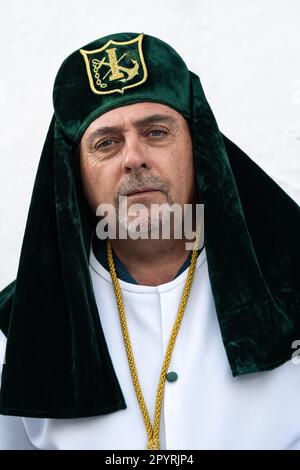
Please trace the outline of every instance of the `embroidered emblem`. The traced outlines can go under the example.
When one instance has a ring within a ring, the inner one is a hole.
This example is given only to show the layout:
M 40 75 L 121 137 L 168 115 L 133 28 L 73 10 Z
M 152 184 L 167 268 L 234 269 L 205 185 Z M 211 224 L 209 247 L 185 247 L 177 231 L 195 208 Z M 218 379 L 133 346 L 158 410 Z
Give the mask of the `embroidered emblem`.
M 91 89 L 95 94 L 107 94 L 117 92 L 123 94 L 126 89 L 138 86 L 145 82 L 147 78 L 147 70 L 142 50 L 142 45 L 143 33 L 132 40 L 121 42 L 110 40 L 102 47 L 96 50 L 88 51 L 80 49 L 80 52 L 83 56 L 85 63 Z

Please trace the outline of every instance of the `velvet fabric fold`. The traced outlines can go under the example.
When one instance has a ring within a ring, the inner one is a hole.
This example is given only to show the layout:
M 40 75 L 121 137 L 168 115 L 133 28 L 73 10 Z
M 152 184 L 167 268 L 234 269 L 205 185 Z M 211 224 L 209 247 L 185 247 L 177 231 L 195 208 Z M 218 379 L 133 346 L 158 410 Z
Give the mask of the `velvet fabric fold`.
M 171 47 L 156 38 L 144 34 L 142 48 L 148 75 L 145 82 L 121 93 L 95 94 L 91 88 L 84 60 L 79 50 L 70 55 L 62 64 L 55 81 L 53 97 L 54 112 L 42 152 L 33 190 L 16 279 L 0 293 L 0 327 L 7 337 L 6 361 L 3 367 L 0 397 L 0 414 L 34 417 L 67 418 L 95 416 L 126 408 L 126 399 L 123 395 L 107 347 L 95 301 L 88 264 L 91 236 L 98 221 L 87 204 L 81 182 L 76 149 L 85 130 L 94 119 L 110 109 L 142 101 L 160 102 L 174 108 L 188 120 L 192 135 L 199 202 L 204 203 L 206 253 L 210 280 L 225 351 L 234 376 L 275 368 L 292 358 L 292 340 L 300 338 L 299 244 L 300 234 L 299 207 L 267 174 L 221 132 L 206 99 L 198 76 L 188 70 L 183 61 Z M 137 33 L 122 33 L 99 39 L 82 48 L 91 51 L 103 48 L 109 40 L 126 43 L 137 37 Z

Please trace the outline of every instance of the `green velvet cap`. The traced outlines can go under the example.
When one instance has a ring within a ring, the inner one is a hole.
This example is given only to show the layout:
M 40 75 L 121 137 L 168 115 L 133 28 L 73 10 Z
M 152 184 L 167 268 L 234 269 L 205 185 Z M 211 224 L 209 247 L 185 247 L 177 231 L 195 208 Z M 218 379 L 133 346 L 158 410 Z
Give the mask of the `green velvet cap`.
M 143 101 L 152 101 L 167 104 L 183 114 L 186 118 L 190 118 L 190 74 L 184 62 L 174 49 L 159 39 L 141 34 L 123 33 L 104 37 L 93 42 L 70 55 L 63 63 L 57 75 L 54 86 L 53 99 L 56 118 L 65 134 L 70 140 L 78 142 L 88 125 L 99 116 L 109 110 L 120 106 Z M 122 67 L 119 73 L 121 78 L 114 78 L 110 68 L 111 51 L 113 51 L 113 58 L 118 65 Z M 132 78 L 128 77 L 128 73 L 134 69 L 134 62 L 138 65 L 137 74 Z M 97 74 L 104 76 L 108 74 L 106 79 L 97 78 Z M 104 63 L 99 68 L 99 62 L 104 59 Z M 130 58 L 126 61 L 128 54 Z M 98 86 L 97 81 L 101 82 Z
M 299 247 L 300 231 L 299 207 L 269 176 L 232 142 L 221 133 L 201 87 L 199 77 L 187 69 L 185 63 L 170 46 L 156 38 L 136 33 L 123 33 L 104 37 L 84 46 L 69 56 L 60 67 L 55 82 L 53 96 L 54 112 L 42 152 L 32 195 L 16 280 L 7 286 L 0 294 L 0 327 L 7 336 L 6 362 L 3 367 L 0 397 L 0 413 L 19 416 L 69 418 L 100 415 L 126 408 L 126 400 L 121 389 L 108 351 L 95 301 L 88 264 L 91 236 L 97 221 L 84 196 L 74 152 L 85 130 L 93 120 L 110 109 L 142 101 L 153 101 L 171 106 L 189 120 L 192 136 L 197 187 L 200 200 L 205 206 L 205 244 L 210 281 L 226 356 L 233 376 L 273 369 L 289 360 L 292 354 L 292 341 L 300 337 Z

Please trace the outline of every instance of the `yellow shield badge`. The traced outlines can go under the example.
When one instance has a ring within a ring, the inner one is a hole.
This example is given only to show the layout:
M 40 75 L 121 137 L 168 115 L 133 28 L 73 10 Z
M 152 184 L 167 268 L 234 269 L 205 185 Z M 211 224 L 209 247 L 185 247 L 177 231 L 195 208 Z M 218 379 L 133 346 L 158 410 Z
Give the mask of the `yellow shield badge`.
M 94 93 L 99 94 L 119 93 L 123 94 L 126 89 L 138 86 L 145 82 L 147 78 L 147 70 L 142 50 L 142 45 L 143 33 L 132 40 L 121 42 L 110 40 L 102 47 L 96 50 L 88 51 L 81 49 L 79 50 L 83 56 L 91 89 Z

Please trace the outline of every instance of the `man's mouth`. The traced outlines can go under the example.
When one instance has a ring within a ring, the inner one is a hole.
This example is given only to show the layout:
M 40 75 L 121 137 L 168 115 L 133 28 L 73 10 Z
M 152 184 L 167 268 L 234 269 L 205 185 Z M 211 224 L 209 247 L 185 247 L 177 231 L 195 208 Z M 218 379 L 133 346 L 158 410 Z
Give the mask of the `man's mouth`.
M 153 188 L 138 188 L 140 189 L 133 190 L 126 193 L 126 196 L 133 196 L 138 195 L 142 196 L 147 195 L 151 195 L 155 192 L 160 192 L 161 190 Z

